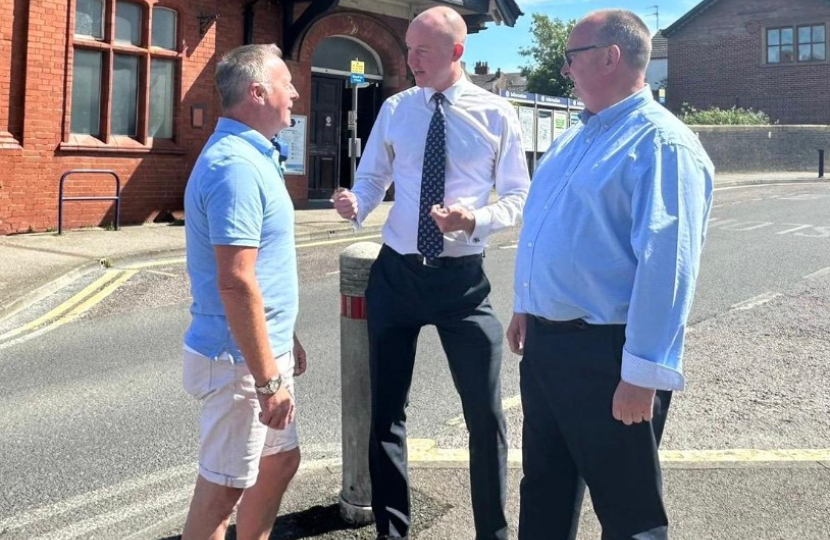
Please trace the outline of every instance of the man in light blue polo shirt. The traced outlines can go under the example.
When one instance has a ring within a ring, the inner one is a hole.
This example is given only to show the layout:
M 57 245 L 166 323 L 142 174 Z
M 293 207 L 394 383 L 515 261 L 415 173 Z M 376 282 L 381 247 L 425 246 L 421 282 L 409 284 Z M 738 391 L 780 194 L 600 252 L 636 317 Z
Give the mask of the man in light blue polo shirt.
M 293 224 L 293 208 L 271 138 L 290 123 L 290 108 L 298 96 L 279 49 L 273 45 L 249 45 L 232 50 L 220 61 L 216 73 L 216 85 L 222 101 L 223 114 L 194 167 L 185 193 L 187 261 L 193 299 L 191 308 L 192 322 L 184 338 L 184 388 L 201 402 L 199 476 L 182 538 L 188 540 L 224 537 L 230 515 L 237 504 L 237 539 L 267 539 L 284 493 L 299 465 L 300 457 L 294 415 L 293 377 L 305 371 L 305 353 L 293 332 L 298 309 L 298 283 Z

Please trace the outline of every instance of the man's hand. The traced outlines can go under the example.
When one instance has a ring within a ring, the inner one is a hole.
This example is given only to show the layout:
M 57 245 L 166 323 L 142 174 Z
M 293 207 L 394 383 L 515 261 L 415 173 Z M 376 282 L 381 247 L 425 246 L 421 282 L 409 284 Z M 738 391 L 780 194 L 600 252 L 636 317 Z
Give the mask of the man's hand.
M 350 190 L 343 188 L 339 188 L 334 191 L 331 199 L 334 204 L 334 208 L 342 218 L 350 220 L 356 218 L 358 214 L 358 202 L 356 196 Z
M 300 376 L 307 370 L 307 354 L 295 333 L 293 338 L 294 344 L 293 354 L 295 359 L 294 376 Z
M 293 398 L 284 385 L 277 392 L 271 395 L 257 395 L 260 404 L 261 410 L 259 417 L 261 423 L 274 429 L 279 430 L 285 429 L 294 419 L 295 404 Z
M 617 387 L 613 397 L 612 412 L 614 418 L 628 425 L 645 421 L 651 421 L 653 413 L 653 407 L 656 389 L 645 388 L 633 385 L 621 380 Z
M 475 217 L 472 213 L 462 206 L 457 204 L 446 207 L 439 205 L 434 205 L 431 209 L 430 215 L 437 224 L 439 229 L 442 233 L 446 233 L 458 231 L 465 231 L 469 236 L 473 234 L 475 226 Z
M 515 354 L 519 355 L 523 355 L 524 351 L 524 344 L 526 333 L 527 314 L 521 313 L 514 313 L 506 333 L 506 337 L 511 351 Z

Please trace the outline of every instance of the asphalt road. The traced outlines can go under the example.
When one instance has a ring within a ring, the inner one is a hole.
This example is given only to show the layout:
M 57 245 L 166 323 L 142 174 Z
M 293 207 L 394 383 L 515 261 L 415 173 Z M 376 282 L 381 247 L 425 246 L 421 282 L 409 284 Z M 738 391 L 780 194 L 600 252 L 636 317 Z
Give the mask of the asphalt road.
M 0 540 L 44 538 L 123 538 L 186 508 L 195 474 L 197 406 L 180 388 L 180 339 L 189 320 L 187 283 L 181 263 L 143 268 L 81 318 L 45 334 L 0 349 L 0 533 Z M 689 388 L 675 399 L 663 446 L 670 450 L 779 450 L 830 449 L 830 378 L 825 367 L 830 356 L 830 331 L 826 328 L 830 306 L 830 185 L 808 184 L 718 190 L 692 315 L 685 362 Z M 324 466 L 337 458 L 340 443 L 339 302 L 337 256 L 346 243 L 300 248 L 301 304 L 298 332 L 309 353 L 310 368 L 298 382 L 298 416 L 306 467 Z M 409 408 L 409 437 L 435 440 L 440 448 L 463 449 L 467 443 L 459 418 L 461 410 L 434 330 L 423 330 Z M 485 262 L 493 287 L 492 302 L 506 325 L 511 311 L 511 283 L 517 233 L 513 231 L 494 236 Z M 521 412 L 518 406 L 518 359 L 506 351 L 503 366 L 504 393 L 512 448 L 521 448 Z M 55 305 L 69 293 L 65 292 L 49 300 Z M 799 482 L 799 475 L 789 475 L 788 481 Z

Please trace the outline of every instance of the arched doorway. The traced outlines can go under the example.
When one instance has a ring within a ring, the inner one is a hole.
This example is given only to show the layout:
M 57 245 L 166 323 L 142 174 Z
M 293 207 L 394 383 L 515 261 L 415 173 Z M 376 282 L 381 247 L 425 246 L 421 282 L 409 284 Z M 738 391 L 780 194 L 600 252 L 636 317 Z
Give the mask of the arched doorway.
M 382 102 L 382 65 L 377 54 L 362 42 L 350 37 L 330 36 L 321 41 L 315 49 L 312 58 L 311 94 L 310 99 L 310 126 L 308 155 L 309 163 L 309 199 L 329 199 L 334 189 L 338 187 L 351 187 L 351 160 L 349 154 L 350 125 L 349 121 L 357 92 L 356 127 L 357 137 L 365 144 Z M 350 67 L 352 59 L 364 62 L 366 83 L 355 90 L 349 83 Z

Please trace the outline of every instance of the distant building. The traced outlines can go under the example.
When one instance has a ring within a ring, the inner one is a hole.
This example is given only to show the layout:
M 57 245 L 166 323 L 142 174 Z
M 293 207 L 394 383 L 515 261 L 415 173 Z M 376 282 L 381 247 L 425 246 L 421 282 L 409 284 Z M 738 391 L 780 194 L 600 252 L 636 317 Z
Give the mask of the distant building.
M 500 68 L 494 73 L 490 73 L 488 63 L 479 61 L 475 64 L 473 73 L 469 73 L 465 72 L 470 81 L 474 84 L 490 92 L 497 93 L 501 90 L 508 90 L 518 92 L 525 92 L 527 85 L 527 78 L 519 72 L 513 73 L 508 73 L 502 72 Z
M 652 50 L 648 67 L 646 73 L 646 81 L 654 92 L 660 88 L 664 88 L 667 82 L 668 70 L 668 41 L 663 34 L 662 31 L 658 31 L 652 38 L 651 42 L 652 46 Z
M 741 107 L 760 110 L 782 124 L 830 124 L 830 63 L 827 56 L 828 27 L 830 23 L 830 0 L 704 0 L 661 33 L 668 39 L 668 107 L 677 112 L 685 101 L 697 109 Z

